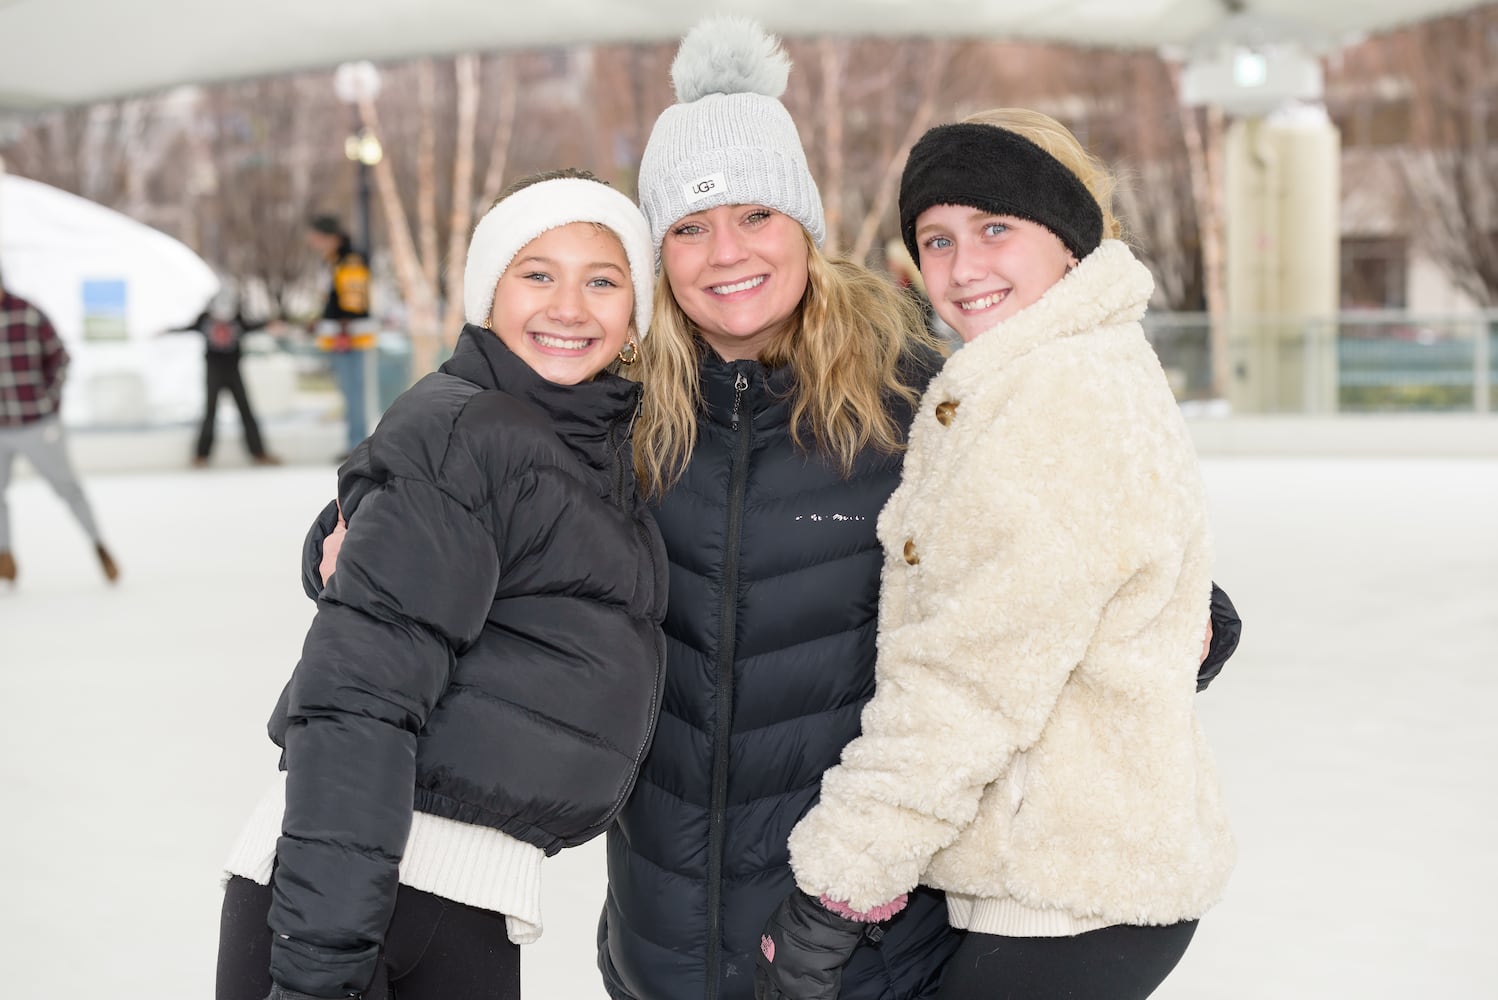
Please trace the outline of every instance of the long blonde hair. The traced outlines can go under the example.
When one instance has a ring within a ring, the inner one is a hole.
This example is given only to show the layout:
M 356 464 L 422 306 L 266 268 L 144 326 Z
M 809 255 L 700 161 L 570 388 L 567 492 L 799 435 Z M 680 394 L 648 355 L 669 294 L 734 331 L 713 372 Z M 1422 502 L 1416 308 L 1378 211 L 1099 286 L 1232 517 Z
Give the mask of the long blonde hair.
M 1037 111 L 1018 108 L 998 108 L 972 114 L 962 120 L 963 124 L 982 124 L 997 127 L 1017 134 L 1039 146 L 1074 174 L 1090 192 L 1103 213 L 1103 238 L 1123 239 L 1123 225 L 1112 213 L 1112 197 L 1117 181 L 1102 160 L 1086 151 L 1074 134 L 1054 118 Z
M 888 280 L 851 261 L 826 257 L 803 231 L 808 244 L 808 284 L 793 322 L 767 346 L 759 361 L 769 368 L 788 366 L 795 375 L 790 430 L 798 447 L 824 453 L 848 476 L 858 453 L 869 447 L 892 453 L 903 448 L 904 428 L 888 406 L 894 398 L 914 406 L 921 390 L 900 381 L 902 359 L 925 350 L 940 354 L 941 344 L 927 329 L 915 301 Z M 643 404 L 634 432 L 634 454 L 638 477 L 647 495 L 660 496 L 682 476 L 694 447 L 703 403 L 699 364 L 708 347 L 673 295 L 664 270 L 658 277 L 651 333 L 641 343 L 639 364 L 629 373 L 643 382 Z

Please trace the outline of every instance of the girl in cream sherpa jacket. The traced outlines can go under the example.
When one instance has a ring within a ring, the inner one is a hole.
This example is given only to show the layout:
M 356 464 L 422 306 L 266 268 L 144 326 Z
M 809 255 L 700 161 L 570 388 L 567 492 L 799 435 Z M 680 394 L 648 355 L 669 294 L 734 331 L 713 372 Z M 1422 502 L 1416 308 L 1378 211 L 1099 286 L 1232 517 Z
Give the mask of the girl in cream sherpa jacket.
M 879 518 L 879 536 L 885 549 L 876 694 L 863 713 L 863 733 L 824 777 L 821 800 L 789 838 L 793 868 L 802 890 L 868 912 L 922 883 L 947 890 L 954 925 L 1010 936 L 1066 935 L 1113 924 L 1168 924 L 1200 916 L 1221 896 L 1235 851 L 1192 699 L 1210 582 L 1211 549 L 1202 484 L 1184 421 L 1139 323 L 1153 286 L 1150 274 L 1120 241 L 1106 240 L 1039 300 L 958 351 L 929 387 L 911 432 L 902 482 Z

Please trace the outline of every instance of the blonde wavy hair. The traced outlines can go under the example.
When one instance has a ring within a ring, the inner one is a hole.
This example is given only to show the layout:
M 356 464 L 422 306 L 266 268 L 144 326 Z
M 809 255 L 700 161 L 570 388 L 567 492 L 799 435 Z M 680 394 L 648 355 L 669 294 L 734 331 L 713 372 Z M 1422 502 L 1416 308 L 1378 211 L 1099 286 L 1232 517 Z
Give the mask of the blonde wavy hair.
M 916 302 L 885 278 L 853 262 L 826 257 L 802 229 L 808 248 L 808 285 L 791 324 L 769 344 L 758 360 L 768 368 L 789 367 L 794 374 L 791 435 L 799 448 L 818 451 L 836 462 L 845 476 L 850 474 L 856 456 L 869 446 L 892 454 L 903 448 L 905 426 L 889 411 L 893 398 L 914 406 L 921 390 L 900 380 L 901 360 L 924 350 L 943 354 L 941 342 L 928 331 Z M 674 298 L 664 269 L 658 278 L 650 335 L 641 342 L 639 363 L 625 373 L 643 383 L 643 402 L 633 435 L 636 472 L 646 494 L 659 497 L 682 476 L 696 442 L 698 421 L 703 405 L 699 365 L 708 346 Z
M 961 123 L 989 125 L 1015 133 L 1038 145 L 1079 178 L 1100 207 L 1103 215 L 1103 238 L 1124 239 L 1123 223 L 1112 212 L 1112 199 L 1117 179 L 1100 159 L 1086 151 L 1074 134 L 1058 121 L 1040 112 L 1018 108 L 997 108 L 973 114 L 963 119 Z

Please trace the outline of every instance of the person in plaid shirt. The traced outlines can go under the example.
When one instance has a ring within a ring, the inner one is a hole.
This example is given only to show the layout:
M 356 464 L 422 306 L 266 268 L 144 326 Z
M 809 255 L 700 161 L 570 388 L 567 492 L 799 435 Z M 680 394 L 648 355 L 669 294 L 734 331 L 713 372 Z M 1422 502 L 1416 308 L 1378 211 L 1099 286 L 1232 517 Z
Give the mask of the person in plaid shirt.
M 92 510 L 69 460 L 59 414 L 61 392 L 69 357 L 49 319 L 30 302 L 10 292 L 0 279 L 0 579 L 13 583 L 18 575 L 9 532 L 9 510 L 5 499 L 15 455 L 25 455 L 37 472 L 48 481 L 67 504 L 92 541 L 105 578 L 112 583 L 119 577 L 118 566 L 102 541 Z

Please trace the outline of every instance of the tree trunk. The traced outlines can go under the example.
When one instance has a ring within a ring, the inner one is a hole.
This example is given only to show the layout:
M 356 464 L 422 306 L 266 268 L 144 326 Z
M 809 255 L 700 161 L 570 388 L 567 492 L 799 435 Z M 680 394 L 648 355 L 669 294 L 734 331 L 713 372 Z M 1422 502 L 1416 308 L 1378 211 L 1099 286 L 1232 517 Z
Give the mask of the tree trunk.
M 846 83 L 847 41 L 824 38 L 817 43 L 821 73 L 820 114 L 822 125 L 821 147 L 826 160 L 821 189 L 827 238 L 822 249 L 829 256 L 835 256 L 840 248 L 844 197 L 845 175 L 843 155 L 843 122 L 844 110 L 841 99 L 842 90 Z
M 878 234 L 880 224 L 897 192 L 898 183 L 910 150 L 930 126 L 935 117 L 946 64 L 951 47 L 948 42 L 936 42 L 931 47 L 921 83 L 922 100 L 912 117 L 903 139 L 894 156 L 890 158 L 880 178 L 869 210 L 866 214 L 849 254 L 851 259 L 861 262 L 866 259 Z
M 506 55 L 499 58 L 498 104 L 496 109 L 497 123 L 480 200 L 480 211 L 485 213 L 497 199 L 504 186 L 504 179 L 515 122 L 517 105 L 517 77 L 514 56 Z
M 479 97 L 478 75 L 479 63 L 477 56 L 466 54 L 458 57 L 455 62 L 457 105 L 457 120 L 445 289 L 446 301 L 441 330 L 444 344 L 451 350 L 464 320 L 464 266 L 473 219 L 472 197 L 477 116 Z
M 1220 108 L 1209 105 L 1204 111 L 1205 129 L 1201 126 L 1196 109 L 1182 108 L 1182 126 L 1190 170 L 1192 194 L 1196 205 L 1203 260 L 1203 289 L 1208 312 L 1212 391 L 1215 398 L 1227 398 L 1230 376 L 1224 249 L 1224 236 L 1220 188 L 1222 177 L 1223 114 Z M 1174 77 L 1179 94 L 1179 73 Z
M 391 161 L 387 155 L 374 166 L 376 186 L 387 225 L 391 258 L 407 313 L 407 327 L 412 349 L 412 373 L 424 373 L 434 369 L 438 343 L 438 320 L 435 290 L 427 279 L 413 241 L 406 213 L 401 201 Z M 382 133 L 374 101 L 366 97 L 360 100 L 359 107 L 362 123 L 377 137 Z
M 435 107 L 435 71 L 431 59 L 424 59 L 418 63 L 417 70 L 419 107 L 423 110 L 419 120 L 417 172 L 417 202 L 418 234 L 422 271 L 427 284 L 434 292 L 438 287 L 438 241 L 436 219 L 435 147 L 436 143 L 432 111 Z

